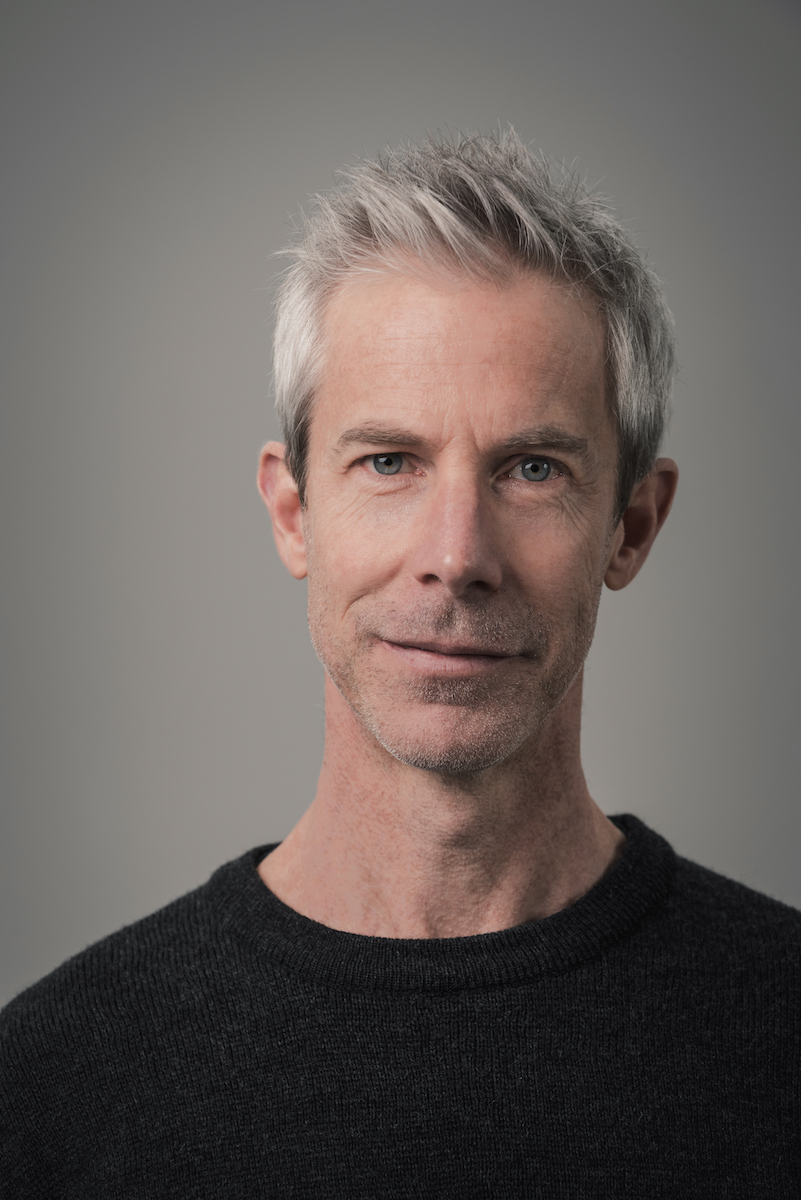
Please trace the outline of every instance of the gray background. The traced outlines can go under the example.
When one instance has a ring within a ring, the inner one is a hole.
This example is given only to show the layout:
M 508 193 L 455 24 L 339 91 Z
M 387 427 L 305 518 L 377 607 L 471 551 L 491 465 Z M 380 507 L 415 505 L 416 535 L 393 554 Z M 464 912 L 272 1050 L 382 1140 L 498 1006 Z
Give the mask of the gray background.
M 585 751 L 590 785 L 605 810 L 638 812 L 686 854 L 776 896 L 801 905 L 798 702 L 798 234 L 801 11 L 786 0 L 533 0 L 292 3 L 17 1 L 4 5 L 2 364 L 3 799 L 0 873 L 3 999 L 97 937 L 163 904 L 254 843 L 282 838 L 312 796 L 322 748 L 321 676 L 305 635 L 304 589 L 282 573 L 253 480 L 260 443 L 276 432 L 269 395 L 270 281 L 294 212 L 347 161 L 432 128 L 488 129 L 511 121 L 528 142 L 573 163 L 608 194 L 663 276 L 676 317 L 682 362 L 670 448 L 683 469 L 678 502 L 652 560 L 628 593 L 606 595 L 588 670 Z

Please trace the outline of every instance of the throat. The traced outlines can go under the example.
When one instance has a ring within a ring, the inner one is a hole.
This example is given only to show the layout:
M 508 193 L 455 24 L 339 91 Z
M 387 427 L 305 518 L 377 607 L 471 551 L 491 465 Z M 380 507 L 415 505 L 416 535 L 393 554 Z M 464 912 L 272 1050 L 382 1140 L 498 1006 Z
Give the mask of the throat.
M 328 744 L 315 800 L 290 835 L 260 866 L 261 878 L 282 901 L 306 917 L 338 930 L 370 936 L 401 938 L 460 937 L 492 932 L 549 916 L 579 899 L 605 874 L 619 855 L 625 837 L 601 812 L 589 796 L 577 754 L 571 759 L 551 737 L 545 754 L 523 754 L 499 768 L 463 776 L 446 776 L 409 767 L 375 746 L 349 745 L 340 732 Z

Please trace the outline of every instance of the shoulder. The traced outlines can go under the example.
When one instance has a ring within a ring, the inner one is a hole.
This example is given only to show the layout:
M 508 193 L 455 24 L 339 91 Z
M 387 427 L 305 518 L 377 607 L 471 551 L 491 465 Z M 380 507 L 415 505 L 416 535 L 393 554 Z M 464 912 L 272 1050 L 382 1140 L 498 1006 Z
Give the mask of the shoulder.
M 801 911 L 767 895 L 685 858 L 677 857 L 676 892 L 680 902 L 696 910 L 708 920 L 713 920 L 718 927 L 735 929 L 741 936 L 751 931 L 762 937 L 801 939 Z
M 686 859 L 677 857 L 675 883 L 667 909 L 680 951 L 701 971 L 716 972 L 741 982 L 760 983 L 779 993 L 801 996 L 801 911 Z
M 244 941 L 236 914 L 242 892 L 256 887 L 259 849 L 219 869 L 205 885 L 87 948 L 15 998 L 0 1014 L 0 1175 L 13 1182 L 14 1195 L 61 1195 L 64 1180 L 74 1171 L 77 1178 L 104 1161 L 97 1147 L 123 1130 L 127 1139 L 109 1154 L 127 1154 L 137 1135 L 147 1143 L 149 1109 L 172 1089 L 174 1106 L 183 1100 L 194 1073 L 203 1072 L 202 1048 L 216 1045 L 223 1036 L 232 981 L 243 973 Z M 91 1194 L 106 1194 L 101 1186 Z
M 781 946 L 789 950 L 801 948 L 801 911 L 687 858 L 679 856 L 661 836 L 636 817 L 626 813 L 609 818 L 626 833 L 627 840 L 623 855 L 608 879 L 613 882 L 620 875 L 620 885 L 633 891 L 643 880 L 656 879 L 658 884 L 646 897 L 652 918 L 660 924 L 662 934 L 691 946 L 700 939 L 713 944 L 718 940 L 768 948 Z
M 24 1048 L 28 1054 L 37 1045 L 41 1053 L 62 1053 L 71 1042 L 92 1041 L 112 1026 L 146 1016 L 151 1020 L 158 1007 L 196 989 L 200 979 L 207 981 L 222 972 L 231 936 L 226 927 L 225 891 L 235 891 L 237 882 L 259 855 L 258 849 L 219 869 L 206 884 L 179 898 L 154 913 L 123 928 L 83 950 L 12 1000 L 0 1014 L 0 1045 L 6 1062 Z
M 620 865 L 630 860 L 629 877 L 622 875 L 618 892 L 639 887 L 638 881 L 660 873 L 665 883 L 655 892 L 629 939 L 619 939 L 614 954 L 637 979 L 637 986 L 652 989 L 657 986 L 680 992 L 690 1009 L 699 1003 L 715 1003 L 732 1013 L 746 1011 L 766 1025 L 798 1030 L 798 1015 L 801 1011 L 801 914 L 798 910 L 690 860 L 677 856 L 663 839 L 634 817 L 611 818 L 627 833 L 628 844 Z M 614 884 L 616 871 L 607 877 Z
M 185 955 L 194 941 L 202 938 L 210 916 L 204 903 L 205 885 L 143 918 L 114 932 L 70 958 L 42 979 L 13 999 L 2 1014 L 7 1018 L 32 1007 L 47 1003 L 50 997 L 63 996 L 66 991 L 77 988 L 85 992 L 105 987 L 115 976 L 126 976 L 130 981 L 132 971 L 150 973 L 163 967 L 165 962 Z

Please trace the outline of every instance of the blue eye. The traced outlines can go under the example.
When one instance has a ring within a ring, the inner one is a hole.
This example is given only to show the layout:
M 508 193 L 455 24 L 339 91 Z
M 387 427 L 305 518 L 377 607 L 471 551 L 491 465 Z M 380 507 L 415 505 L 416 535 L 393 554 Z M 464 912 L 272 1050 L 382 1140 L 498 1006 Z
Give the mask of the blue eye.
M 377 472 L 386 475 L 393 475 L 399 472 L 401 468 L 403 460 L 403 456 L 397 452 L 392 454 L 379 454 L 372 457 L 373 464 Z
M 540 456 L 533 456 L 524 460 L 518 465 L 523 478 L 529 481 L 541 482 L 549 478 L 553 472 L 553 468 L 551 463 L 547 458 Z

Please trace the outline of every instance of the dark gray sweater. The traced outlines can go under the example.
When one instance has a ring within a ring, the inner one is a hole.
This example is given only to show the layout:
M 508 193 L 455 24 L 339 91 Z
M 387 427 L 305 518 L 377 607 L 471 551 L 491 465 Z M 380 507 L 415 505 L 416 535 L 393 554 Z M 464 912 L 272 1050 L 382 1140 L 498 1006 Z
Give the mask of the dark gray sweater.
M 77 956 L 13 1002 L 2 1016 L 2 1197 L 6 1200 L 106 1200 L 175 1197 L 209 1200 L 294 1197 L 346 1200 L 409 1198 L 598 1197 L 769 1198 L 801 1197 L 801 914 L 682 859 L 635 818 L 615 818 L 629 837 L 623 858 L 581 901 L 546 920 L 475 938 L 412 941 L 373 938 L 333 931 L 298 915 L 272 896 L 255 871 L 265 846 L 218 870 L 205 886 Z

